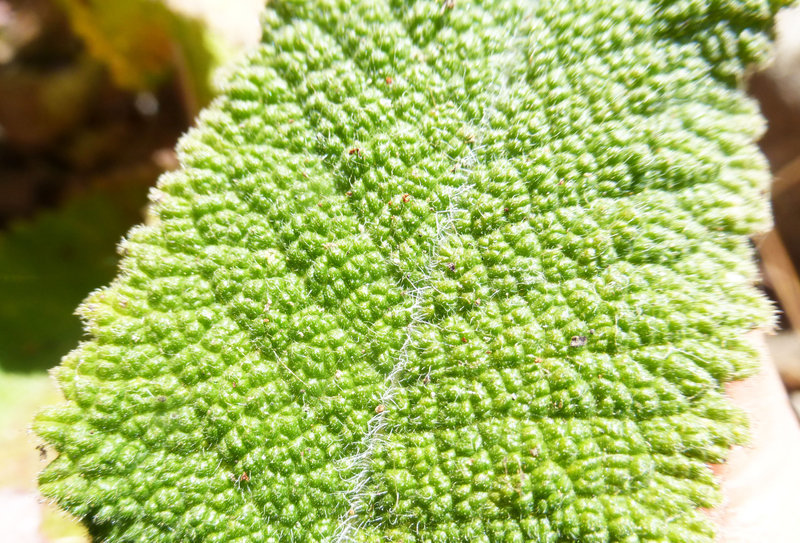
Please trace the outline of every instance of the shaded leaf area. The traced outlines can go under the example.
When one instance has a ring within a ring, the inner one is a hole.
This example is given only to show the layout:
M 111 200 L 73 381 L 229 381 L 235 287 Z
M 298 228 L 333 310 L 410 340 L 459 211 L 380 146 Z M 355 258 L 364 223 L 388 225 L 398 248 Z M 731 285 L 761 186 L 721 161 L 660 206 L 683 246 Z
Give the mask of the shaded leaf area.
M 18 223 L 10 228 L 0 240 L 0 369 L 18 371 L 42 370 L 53 366 L 81 338 L 81 324 L 73 310 L 89 292 L 110 281 L 114 274 L 117 261 L 114 249 L 124 233 L 139 216 L 137 206 L 144 201 L 144 187 L 135 185 L 111 190 L 95 190 L 67 202 L 60 210 L 43 213 L 34 220 Z

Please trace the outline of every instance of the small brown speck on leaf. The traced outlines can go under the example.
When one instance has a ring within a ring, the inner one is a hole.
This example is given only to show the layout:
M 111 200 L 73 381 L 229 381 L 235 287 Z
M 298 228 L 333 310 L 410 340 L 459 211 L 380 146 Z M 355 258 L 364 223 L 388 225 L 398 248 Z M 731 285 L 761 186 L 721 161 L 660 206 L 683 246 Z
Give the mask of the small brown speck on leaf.
M 588 341 L 586 336 L 573 336 L 570 341 L 570 346 L 573 347 L 581 347 L 586 345 Z

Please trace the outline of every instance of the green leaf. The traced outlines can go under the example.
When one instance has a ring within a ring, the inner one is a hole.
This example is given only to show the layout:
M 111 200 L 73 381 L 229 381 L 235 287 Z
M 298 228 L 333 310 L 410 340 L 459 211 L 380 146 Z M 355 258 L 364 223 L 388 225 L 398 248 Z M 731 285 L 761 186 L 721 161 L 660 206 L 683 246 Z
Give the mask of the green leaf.
M 44 370 L 54 366 L 65 352 L 81 338 L 81 324 L 74 314 L 74 307 L 87 296 L 88 292 L 105 284 L 113 278 L 118 259 L 113 251 L 125 232 L 137 219 L 136 203 L 144 200 L 143 188 L 127 186 L 113 190 L 94 190 L 66 202 L 62 209 L 44 212 L 31 221 L 17 223 L 0 238 L 0 335 L 0 368 L 10 371 Z
M 96 538 L 105 541 L 583 541 L 711 542 L 714 529 L 701 509 L 715 505 L 719 494 L 708 464 L 723 461 L 730 446 L 745 440 L 745 419 L 725 400 L 724 384 L 752 372 L 756 357 L 743 335 L 770 320 L 772 310 L 751 285 L 755 275 L 746 234 L 766 224 L 766 168 L 752 140 L 761 126 L 755 105 L 733 86 L 719 59 L 740 63 L 763 57 L 774 2 L 516 1 L 275 1 L 265 13 L 263 44 L 227 78 L 221 94 L 179 145 L 183 170 L 163 176 L 152 199 L 159 222 L 130 232 L 121 273 L 112 286 L 93 295 L 80 309 L 93 338 L 68 355 L 56 373 L 68 402 L 39 415 L 35 430 L 61 453 L 40 477 L 42 492 L 85 521 Z M 699 39 L 721 44 L 711 54 Z

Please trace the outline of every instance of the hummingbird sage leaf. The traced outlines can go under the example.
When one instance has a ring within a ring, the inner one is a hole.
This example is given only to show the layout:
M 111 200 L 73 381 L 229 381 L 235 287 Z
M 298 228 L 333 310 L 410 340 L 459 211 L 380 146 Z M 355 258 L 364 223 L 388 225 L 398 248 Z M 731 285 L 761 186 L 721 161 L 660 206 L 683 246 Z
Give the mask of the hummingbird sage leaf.
M 129 233 L 119 276 L 110 287 L 92 294 L 80 308 L 90 336 L 54 370 L 67 401 L 38 415 L 34 429 L 60 453 L 39 477 L 42 492 L 85 521 L 98 541 L 199 542 L 563 542 L 711 542 L 714 528 L 703 511 L 720 499 L 709 464 L 723 462 L 730 446 L 746 439 L 746 420 L 725 398 L 724 385 L 753 371 L 757 358 L 744 334 L 771 321 L 772 308 L 752 286 L 756 273 L 746 235 L 767 225 L 766 166 L 753 141 L 762 126 L 756 106 L 736 86 L 744 65 L 764 58 L 777 1 L 504 0 L 500 1 L 272 0 L 263 16 L 263 43 L 225 77 L 220 94 L 179 145 L 182 170 L 164 175 L 152 195 L 154 221 Z

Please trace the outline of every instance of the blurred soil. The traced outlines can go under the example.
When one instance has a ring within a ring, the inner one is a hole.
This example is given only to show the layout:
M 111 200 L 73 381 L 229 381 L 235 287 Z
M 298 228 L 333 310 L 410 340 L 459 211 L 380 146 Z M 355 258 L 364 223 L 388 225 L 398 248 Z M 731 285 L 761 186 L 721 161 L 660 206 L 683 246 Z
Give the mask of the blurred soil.
M 777 24 L 777 45 L 773 60 L 769 67 L 756 73 L 748 81 L 748 91 L 759 101 L 762 112 L 767 120 L 768 128 L 759 142 L 775 177 L 772 189 L 772 205 L 775 222 L 774 230 L 756 240 L 760 255 L 764 290 L 774 299 L 779 312 L 779 325 L 775 334 L 766 338 L 769 347 L 797 413 L 800 414 L 800 280 L 797 272 L 800 268 L 800 7 L 781 12 Z
M 144 204 L 146 191 L 160 172 L 175 161 L 170 155 L 176 139 L 188 126 L 181 95 L 174 79 L 151 92 L 134 93 L 117 87 L 102 64 L 87 55 L 80 41 L 71 31 L 65 15 L 49 0 L 2 0 L 0 4 L 0 229 L 17 220 L 32 217 L 43 209 L 54 208 L 77 194 L 100 187 L 112 188 L 125 183 L 140 184 L 139 206 Z

